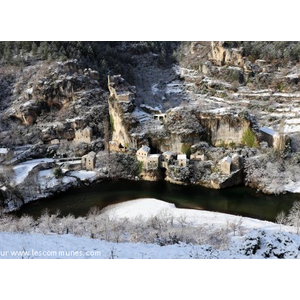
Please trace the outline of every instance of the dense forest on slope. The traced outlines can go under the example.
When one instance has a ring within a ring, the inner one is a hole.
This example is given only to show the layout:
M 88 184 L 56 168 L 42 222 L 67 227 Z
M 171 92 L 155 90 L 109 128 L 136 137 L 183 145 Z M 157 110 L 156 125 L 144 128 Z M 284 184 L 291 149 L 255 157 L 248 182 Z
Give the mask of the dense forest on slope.
M 106 83 L 106 75 L 111 72 L 112 73 L 122 74 L 129 82 L 133 80 L 133 76 L 131 66 L 134 62 L 132 60 L 132 54 L 140 54 L 152 52 L 159 55 L 159 61 L 163 64 L 167 63 L 173 53 L 175 46 L 179 43 L 175 42 L 107 42 L 57 41 L 45 41 L 41 42 L 35 41 L 25 41 L 9 42 L 0 42 L 0 65 L 10 64 L 21 67 L 28 65 L 38 60 L 55 61 L 65 61 L 69 59 L 77 59 L 82 66 L 91 68 L 99 72 L 101 76 L 101 82 L 105 87 Z M 130 48 L 130 52 L 127 51 L 128 45 Z
M 45 41 L 41 42 L 37 41 L 8 41 L 6 42 L 0 42 L 0 65 L 9 64 L 22 67 L 30 64 L 38 60 L 55 61 L 65 61 L 69 59 L 76 59 L 84 66 L 97 70 L 102 77 L 101 81 L 104 86 L 106 83 L 106 74 L 110 72 L 121 74 L 132 84 L 133 76 L 131 67 L 134 63 L 131 56 L 135 54 L 153 53 L 159 55 L 159 60 L 162 65 L 166 63 L 171 63 L 179 59 L 179 53 L 182 53 L 182 48 L 188 48 L 192 42 L 118 42 L 76 41 Z M 276 41 L 272 42 L 260 41 L 229 41 L 224 43 L 224 47 L 228 46 L 229 48 L 242 47 L 244 56 L 253 61 L 257 59 L 276 60 L 280 60 L 284 64 L 290 61 L 300 61 L 300 43 L 289 41 Z

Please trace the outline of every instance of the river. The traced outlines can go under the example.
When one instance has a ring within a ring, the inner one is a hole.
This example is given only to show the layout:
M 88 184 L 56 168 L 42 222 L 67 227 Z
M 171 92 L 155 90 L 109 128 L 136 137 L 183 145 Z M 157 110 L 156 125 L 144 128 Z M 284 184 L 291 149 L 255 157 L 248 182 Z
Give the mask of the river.
M 76 216 L 85 216 L 91 208 L 96 206 L 101 209 L 109 205 L 134 199 L 141 198 L 155 198 L 173 203 L 180 208 L 189 208 L 220 212 L 250 217 L 265 220 L 274 221 L 278 213 L 282 210 L 286 212 L 290 209 L 294 201 L 300 201 L 300 194 L 268 195 L 258 193 L 253 189 L 245 187 L 235 187 L 219 190 L 210 189 L 198 186 L 186 186 L 176 185 L 163 181 L 158 182 L 136 181 L 105 181 L 107 182 L 96 183 L 90 186 L 65 192 L 53 197 L 32 202 L 25 205 L 18 211 L 15 214 L 19 216 L 26 214 L 31 215 L 37 219 L 46 208 L 51 214 L 59 210 L 62 215 L 72 214 Z

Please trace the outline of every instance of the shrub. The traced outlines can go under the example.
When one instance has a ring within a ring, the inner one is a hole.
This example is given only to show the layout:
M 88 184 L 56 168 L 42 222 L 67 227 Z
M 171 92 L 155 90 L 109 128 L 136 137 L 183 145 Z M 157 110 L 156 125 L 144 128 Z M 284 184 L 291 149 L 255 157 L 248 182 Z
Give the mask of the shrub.
M 242 142 L 245 146 L 246 145 L 251 148 L 255 147 L 259 146 L 258 145 L 255 135 L 251 129 L 251 128 L 248 127 L 246 131 L 244 133 L 242 138 Z
M 61 167 L 56 167 L 53 171 L 53 173 L 55 177 L 55 178 L 59 178 L 63 177 L 63 173 Z
M 191 154 L 191 145 L 189 144 L 182 144 L 181 148 L 181 152 L 185 154 L 189 157 Z
M 236 146 L 235 142 L 230 142 L 229 145 L 230 148 L 232 149 L 236 148 Z
M 114 120 L 112 115 L 110 113 L 110 127 L 112 132 L 115 131 L 114 124 Z
M 142 172 L 144 168 L 144 163 L 142 161 L 138 161 L 138 165 L 137 169 L 136 176 L 139 176 Z
M 227 146 L 227 145 L 224 140 L 222 140 L 219 145 L 219 147 L 224 148 L 228 147 Z

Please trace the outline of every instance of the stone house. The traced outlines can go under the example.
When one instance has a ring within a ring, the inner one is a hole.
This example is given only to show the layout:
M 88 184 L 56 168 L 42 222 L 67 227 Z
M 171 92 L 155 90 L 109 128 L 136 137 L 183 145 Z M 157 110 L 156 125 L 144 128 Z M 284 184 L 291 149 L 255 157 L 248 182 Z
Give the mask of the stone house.
M 154 114 L 153 117 L 154 120 L 158 120 L 162 122 L 165 120 L 166 116 L 166 114 L 161 113 L 159 114 Z
M 232 158 L 232 162 L 231 169 L 232 171 L 236 171 L 242 168 L 243 166 L 243 160 L 241 156 L 239 154 L 235 153 L 236 154 L 233 154 Z
M 147 162 L 147 158 L 150 153 L 150 148 L 148 146 L 144 145 L 137 151 L 136 156 L 137 156 L 137 160 L 145 163 Z
M 150 154 L 147 156 L 146 169 L 149 170 L 154 169 L 158 169 L 160 162 L 160 154 Z
M 143 167 L 147 170 L 156 169 L 160 166 L 160 159 L 161 155 L 159 154 L 150 154 L 151 149 L 147 146 L 143 145 L 137 152 L 136 154 L 137 160 L 143 163 Z
M 165 151 L 167 152 L 162 153 L 161 158 L 161 166 L 166 169 L 168 168 L 170 160 L 176 155 L 174 153 L 170 151 Z
M 220 165 L 221 172 L 224 174 L 229 175 L 231 174 L 232 162 L 232 161 L 231 157 L 227 156 L 221 160 Z
M 12 149 L 8 148 L 0 148 L 0 162 L 4 161 L 5 160 L 10 160 L 12 159 L 14 155 L 14 151 Z
M 274 137 L 276 133 L 273 129 L 265 127 L 262 127 L 259 129 L 260 133 L 260 142 L 264 141 L 265 143 L 266 141 L 269 147 L 273 147 L 274 139 Z
M 187 165 L 187 158 L 186 154 L 178 154 L 177 157 L 178 166 L 182 167 L 186 167 Z
M 262 127 L 259 129 L 260 133 L 260 142 L 267 142 L 268 146 L 278 150 L 284 150 L 286 143 L 289 138 L 288 136 L 282 133 L 279 133 L 270 128 L 264 127 Z
M 81 163 L 82 169 L 84 169 L 90 171 L 95 169 L 96 161 L 96 153 L 92 151 L 87 154 L 83 156 L 82 155 Z
M 190 159 L 192 160 L 205 161 L 205 154 L 202 154 L 198 151 L 190 155 Z
M 75 142 L 73 143 L 91 143 L 93 134 L 92 129 L 88 126 L 82 130 L 80 129 L 75 131 L 75 137 L 73 141 Z

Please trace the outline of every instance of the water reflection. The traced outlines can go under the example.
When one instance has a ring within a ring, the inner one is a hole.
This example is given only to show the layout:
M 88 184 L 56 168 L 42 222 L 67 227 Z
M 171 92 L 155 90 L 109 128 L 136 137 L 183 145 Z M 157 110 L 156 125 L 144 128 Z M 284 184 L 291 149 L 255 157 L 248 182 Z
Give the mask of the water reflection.
M 59 209 L 63 215 L 72 214 L 79 216 L 85 215 L 91 207 L 96 206 L 102 209 L 108 205 L 126 201 L 138 198 L 157 198 L 172 203 L 181 208 L 191 208 L 228 213 L 238 215 L 252 217 L 260 219 L 274 221 L 277 214 L 282 210 L 286 212 L 290 209 L 294 201 L 300 201 L 300 194 L 290 194 L 275 196 L 258 193 L 253 189 L 242 187 L 237 187 L 219 190 L 209 189 L 197 186 L 185 186 L 175 185 L 165 182 L 127 181 L 109 181 L 95 184 L 91 186 L 63 193 L 51 198 L 29 203 L 16 213 L 18 215 L 27 214 L 38 217 L 44 209 L 54 212 Z

